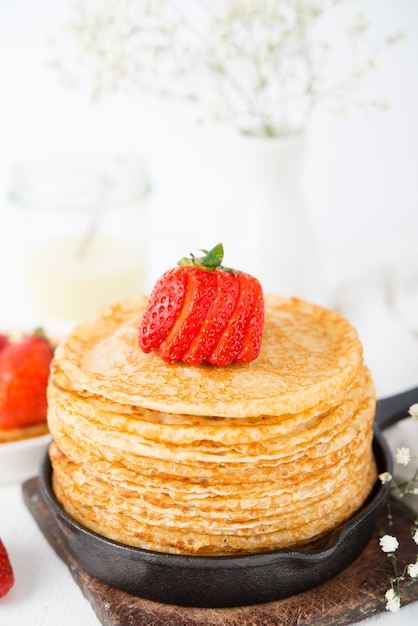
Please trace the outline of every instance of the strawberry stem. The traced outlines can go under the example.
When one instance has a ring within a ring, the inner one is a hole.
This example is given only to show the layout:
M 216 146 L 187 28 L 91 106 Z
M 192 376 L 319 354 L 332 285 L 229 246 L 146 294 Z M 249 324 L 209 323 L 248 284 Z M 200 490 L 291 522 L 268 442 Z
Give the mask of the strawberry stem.
M 178 263 L 178 265 L 193 265 L 202 269 L 209 271 L 213 271 L 221 267 L 224 254 L 224 251 L 222 243 L 219 243 L 210 250 L 202 250 L 205 254 L 205 256 L 197 257 L 190 252 L 190 258 L 184 256 Z
M 237 270 L 228 267 L 222 266 L 224 251 L 223 244 L 219 243 L 210 250 L 200 250 L 206 254 L 202 257 L 197 257 L 190 252 L 190 257 L 183 257 L 178 263 L 178 265 L 193 265 L 207 271 L 214 271 L 218 269 L 229 272 L 233 274 L 238 274 Z

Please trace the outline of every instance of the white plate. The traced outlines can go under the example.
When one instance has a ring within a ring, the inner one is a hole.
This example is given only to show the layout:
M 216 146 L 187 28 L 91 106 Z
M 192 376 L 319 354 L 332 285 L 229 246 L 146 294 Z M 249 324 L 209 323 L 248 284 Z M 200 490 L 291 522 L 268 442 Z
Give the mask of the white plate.
M 40 436 L 13 442 L 0 444 L 0 484 L 10 484 L 22 482 L 34 476 L 38 475 L 41 460 L 52 438 L 50 434 Z

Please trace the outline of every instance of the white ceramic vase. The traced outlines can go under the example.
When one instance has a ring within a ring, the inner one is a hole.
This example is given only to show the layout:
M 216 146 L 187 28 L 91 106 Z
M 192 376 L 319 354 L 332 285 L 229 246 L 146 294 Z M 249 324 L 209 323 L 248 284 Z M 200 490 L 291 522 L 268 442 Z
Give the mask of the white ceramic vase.
M 227 255 L 225 265 L 230 259 L 232 265 L 257 276 L 261 282 L 265 293 L 273 293 L 287 297 L 295 296 L 312 301 L 319 301 L 321 287 L 317 251 L 301 188 L 301 173 L 305 152 L 305 134 L 298 133 L 274 138 L 246 136 L 237 136 L 234 140 L 234 149 L 231 163 L 235 169 L 229 202 L 225 208 L 219 226 Z

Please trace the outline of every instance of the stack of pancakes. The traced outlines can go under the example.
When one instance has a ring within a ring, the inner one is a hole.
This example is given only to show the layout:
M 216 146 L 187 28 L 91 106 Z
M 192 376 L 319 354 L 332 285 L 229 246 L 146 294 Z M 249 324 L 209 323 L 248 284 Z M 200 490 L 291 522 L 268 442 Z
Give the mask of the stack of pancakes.
M 48 392 L 49 407 L 48 424 L 54 440 L 50 448 L 55 494 L 67 512 L 84 526 L 115 541 L 156 551 L 193 555 L 217 555 L 258 552 L 303 545 L 312 542 L 345 521 L 365 502 L 377 478 L 372 448 L 372 425 L 375 408 L 375 394 L 370 375 L 363 361 L 362 348 L 355 330 L 338 313 L 298 300 L 267 296 L 265 329 L 260 357 L 249 364 L 233 364 L 228 367 L 167 365 L 155 353 L 145 354 L 138 348 L 137 333 L 146 300 L 121 302 L 101 310 L 95 317 L 78 325 L 56 348 Z

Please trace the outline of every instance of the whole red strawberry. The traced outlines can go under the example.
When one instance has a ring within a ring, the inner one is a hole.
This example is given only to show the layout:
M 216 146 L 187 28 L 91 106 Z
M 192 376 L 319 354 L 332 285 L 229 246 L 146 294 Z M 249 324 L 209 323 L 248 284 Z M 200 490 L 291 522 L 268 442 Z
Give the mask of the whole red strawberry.
M 14 583 L 14 576 L 13 572 L 7 552 L 2 540 L 0 538 L 0 598 L 6 595 L 12 587 Z
M 222 266 L 224 252 L 222 244 L 218 244 L 203 257 L 182 259 L 176 267 L 165 272 L 157 282 L 151 294 L 140 324 L 138 338 L 141 349 L 147 353 L 155 349 L 164 361 L 170 363 L 182 361 L 190 365 L 205 363 L 222 366 L 235 362 L 241 363 L 253 361 L 259 354 L 264 323 L 264 300 L 261 285 L 257 279 L 243 272 L 229 269 Z
M 46 389 L 49 376 L 49 369 L 53 354 L 53 349 L 43 334 L 35 332 L 32 336 L 28 336 L 17 342 L 8 342 L 0 352 L 0 428 L 6 430 L 38 423 L 45 421 L 47 408 Z

